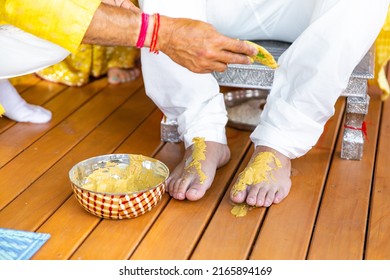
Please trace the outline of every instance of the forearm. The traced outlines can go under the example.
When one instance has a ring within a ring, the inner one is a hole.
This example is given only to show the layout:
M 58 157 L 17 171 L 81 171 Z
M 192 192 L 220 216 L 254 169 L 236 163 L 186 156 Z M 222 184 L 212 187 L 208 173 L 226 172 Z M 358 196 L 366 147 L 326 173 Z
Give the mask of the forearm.
M 141 16 L 142 12 L 138 9 L 125 9 L 105 4 L 101 4 L 95 13 L 83 39 L 83 43 L 114 46 L 116 45 L 123 46 L 135 46 L 140 31 L 141 21 Z M 149 46 L 151 34 L 151 30 L 149 30 L 145 46 Z M 149 29 L 151 27 L 149 23 Z

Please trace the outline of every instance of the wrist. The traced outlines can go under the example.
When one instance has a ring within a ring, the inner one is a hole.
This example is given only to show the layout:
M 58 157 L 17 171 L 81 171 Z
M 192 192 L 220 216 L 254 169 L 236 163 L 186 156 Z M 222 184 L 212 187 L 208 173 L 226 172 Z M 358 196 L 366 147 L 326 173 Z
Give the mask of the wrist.
M 164 52 L 170 44 L 169 43 L 171 39 L 173 32 L 172 27 L 174 23 L 172 18 L 165 16 L 160 16 L 160 25 L 159 29 L 158 40 L 155 48 Z
M 145 47 L 150 47 L 152 41 L 153 29 L 155 19 L 154 18 L 152 15 L 149 15 L 149 19 L 148 26 L 145 39 L 144 46 Z
M 160 14 L 156 13 L 152 15 L 146 13 L 142 13 L 141 17 L 141 21 L 140 30 L 138 36 L 137 42 L 135 46 L 138 48 L 149 47 L 149 51 L 155 54 L 159 53 L 159 49 L 158 45 L 160 25 Z

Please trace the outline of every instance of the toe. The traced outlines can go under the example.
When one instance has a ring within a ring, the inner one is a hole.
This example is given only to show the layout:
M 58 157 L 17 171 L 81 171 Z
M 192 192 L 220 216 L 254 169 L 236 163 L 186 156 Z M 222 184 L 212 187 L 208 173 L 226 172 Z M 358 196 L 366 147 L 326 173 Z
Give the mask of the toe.
M 273 203 L 277 204 L 281 202 L 286 196 L 282 191 L 278 191 L 277 193 L 276 191 L 275 197 Z
M 173 197 L 176 199 L 180 200 L 184 200 L 186 196 L 185 194 L 187 190 L 189 184 L 186 178 L 180 178 L 175 185 L 173 193 Z
M 261 187 L 263 188 L 260 188 L 257 194 L 256 206 L 259 207 L 265 206 L 264 205 L 266 200 L 266 196 L 268 191 L 265 187 Z
M 272 205 L 275 198 L 275 192 L 273 191 L 268 191 L 266 196 L 265 199 L 264 203 L 264 207 L 268 207 Z
M 119 84 L 120 82 L 120 78 L 116 75 L 112 75 L 114 76 L 110 76 L 108 79 L 108 82 L 111 84 Z
M 236 192 L 232 190 L 230 196 L 230 200 L 231 198 L 232 202 L 237 203 L 241 203 L 245 201 L 246 195 L 246 191 L 240 191 L 236 193 Z
M 262 199 L 259 197 L 259 193 L 261 189 L 258 185 L 251 185 L 246 199 L 246 203 L 249 205 L 253 206 L 257 205 L 257 201 Z
M 166 192 L 170 195 L 171 195 L 173 188 L 173 186 L 176 180 L 174 178 L 170 177 L 169 177 L 166 183 Z

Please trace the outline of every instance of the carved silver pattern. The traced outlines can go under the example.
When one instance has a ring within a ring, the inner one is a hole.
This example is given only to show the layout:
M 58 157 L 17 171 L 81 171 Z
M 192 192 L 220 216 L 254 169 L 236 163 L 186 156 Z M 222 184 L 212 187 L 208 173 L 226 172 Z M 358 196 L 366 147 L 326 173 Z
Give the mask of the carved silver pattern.
M 361 160 L 363 155 L 364 141 L 364 139 L 362 131 L 358 130 L 351 129 L 345 128 L 343 137 L 341 153 L 340 157 L 343 159 L 352 160 Z
M 268 89 L 272 88 L 274 74 L 274 70 L 268 67 L 258 63 L 251 64 L 253 65 L 230 64 L 225 72 L 213 72 L 214 76 L 220 85 L 223 86 L 247 88 Z M 374 48 L 371 48 L 354 70 L 349 81 L 347 88 L 343 91 L 342 96 L 364 96 L 367 92 L 367 79 L 371 79 L 374 78 Z M 290 45 L 289 43 L 274 41 L 254 41 L 268 50 L 274 57 L 277 60 Z

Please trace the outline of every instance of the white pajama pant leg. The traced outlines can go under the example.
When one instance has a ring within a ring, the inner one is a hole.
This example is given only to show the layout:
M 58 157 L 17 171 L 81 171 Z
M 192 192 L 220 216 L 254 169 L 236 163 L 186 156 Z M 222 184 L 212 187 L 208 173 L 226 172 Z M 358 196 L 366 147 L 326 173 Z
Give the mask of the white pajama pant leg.
M 311 21 L 308 27 L 304 29 L 291 46 L 279 60 L 280 67 L 275 72 L 274 83 L 262 115 L 260 123 L 250 137 L 256 146 L 262 145 L 274 148 L 289 157 L 294 158 L 304 155 L 314 146 L 321 134 L 326 121 L 334 114 L 334 105 L 337 99 L 346 87 L 352 71 L 372 45 L 384 22 L 389 4 L 388 0 L 371 1 L 367 0 L 326 0 L 316 2 L 313 8 Z
M 177 119 L 179 133 L 186 147 L 192 144 L 193 137 L 205 137 L 206 140 L 222 143 L 226 143 L 225 127 L 227 120 L 227 115 L 223 96 L 220 92 L 218 84 L 211 74 L 196 74 L 173 62 L 171 59 L 161 52 L 157 55 L 149 53 L 149 49 L 141 49 L 142 68 L 146 92 L 149 97 L 154 101 L 168 119 Z M 166 0 L 150 1 L 147 0 L 139 2 L 144 12 L 151 14 L 157 12 L 161 14 L 176 17 L 186 17 L 206 21 L 205 0 Z
M 11 25 L 0 25 L 0 78 L 3 79 L 32 73 L 59 62 L 69 55 L 69 52 L 61 47 L 23 31 Z
M 262 145 L 274 148 L 291 158 L 302 156 L 314 146 L 323 131 L 324 124 L 334 113 L 334 104 L 347 85 L 350 76 L 353 70 L 374 42 L 386 17 L 389 1 L 385 0 L 374 1 L 364 0 L 251 0 L 243 1 L 252 15 L 242 15 L 237 12 L 237 5 L 234 0 L 210 0 L 209 18 L 219 31 L 229 36 L 250 39 L 273 39 L 293 42 L 292 46 L 279 59 L 280 68 L 276 69 L 273 86 L 259 124 L 251 136 L 255 146 Z M 232 7 L 224 11 L 224 17 L 216 13 L 217 7 L 224 5 Z M 242 26 L 241 31 L 234 28 L 235 24 Z

